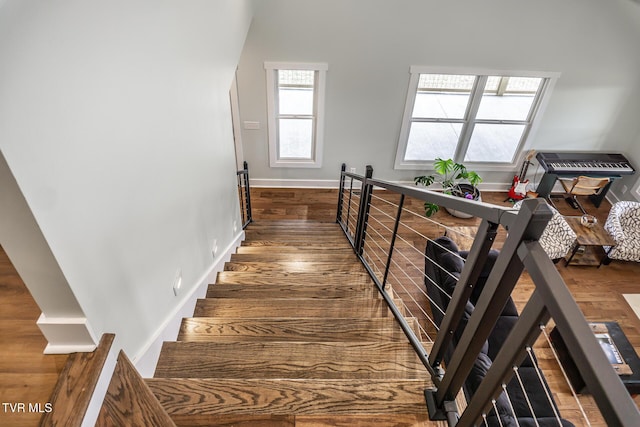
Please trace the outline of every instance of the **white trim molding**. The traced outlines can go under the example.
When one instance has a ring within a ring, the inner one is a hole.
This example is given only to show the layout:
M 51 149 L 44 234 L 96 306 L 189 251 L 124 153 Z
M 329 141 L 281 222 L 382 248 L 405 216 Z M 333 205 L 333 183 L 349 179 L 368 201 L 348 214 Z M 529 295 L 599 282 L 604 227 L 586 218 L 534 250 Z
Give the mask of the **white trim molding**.
M 270 167 L 303 168 L 321 168 L 323 157 L 324 123 L 326 76 L 328 68 L 328 63 L 302 63 L 274 62 L 266 61 L 264 67 L 266 72 L 267 102 L 267 114 L 269 154 Z M 311 158 L 280 158 L 278 127 L 278 89 L 277 70 L 302 70 L 315 72 L 314 85 L 314 103 L 312 115 L 296 117 L 297 118 L 313 119 L 313 128 L 311 154 Z
M 86 317 L 46 317 L 43 312 L 37 321 L 37 325 L 48 342 L 43 354 L 66 354 L 76 352 L 91 352 L 95 350 L 98 342 L 95 337 Z
M 560 77 L 560 73 L 546 71 L 507 70 L 476 68 L 417 66 L 410 66 L 409 81 L 393 169 L 401 170 L 432 169 L 434 160 L 424 159 L 406 159 L 412 125 L 417 123 L 424 124 L 458 126 L 457 130 L 451 134 L 451 138 L 456 137 L 454 150 L 450 157 L 458 162 L 462 162 L 473 140 L 475 126 L 494 126 L 498 125 L 523 127 L 522 133 L 510 161 L 498 159 L 486 160 L 464 161 L 467 166 L 474 170 L 482 170 L 483 167 L 493 171 L 503 171 L 514 170 L 522 158 L 522 152 L 527 149 L 537 130 L 544 110 L 549 101 L 556 80 Z M 473 87 L 469 91 L 469 96 L 464 114 L 459 117 L 414 117 L 414 108 L 419 88 L 420 77 L 424 74 L 462 75 L 474 77 Z M 534 96 L 526 118 L 499 119 L 479 118 L 478 114 L 489 76 L 510 77 L 528 77 L 542 79 Z

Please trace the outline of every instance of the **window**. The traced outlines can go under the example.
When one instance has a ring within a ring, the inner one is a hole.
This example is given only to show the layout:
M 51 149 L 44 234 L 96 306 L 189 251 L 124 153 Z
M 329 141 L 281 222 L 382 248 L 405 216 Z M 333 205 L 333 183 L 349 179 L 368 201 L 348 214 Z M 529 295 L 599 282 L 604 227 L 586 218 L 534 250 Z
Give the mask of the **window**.
M 557 75 L 548 73 L 515 72 L 490 72 L 476 73 L 460 72 L 453 74 L 437 72 L 425 67 L 412 67 L 409 88 L 396 159 L 396 169 L 408 169 L 421 168 L 438 158 L 451 158 L 458 162 L 489 163 L 496 166 L 504 165 L 510 167 L 514 165 L 526 139 L 530 134 L 535 117 L 539 114 L 543 96 L 548 95 L 552 81 Z
M 322 162 L 323 123 L 325 78 L 328 64 L 298 64 L 265 62 L 265 68 L 267 75 L 268 124 L 269 132 L 269 154 L 271 167 L 320 167 Z

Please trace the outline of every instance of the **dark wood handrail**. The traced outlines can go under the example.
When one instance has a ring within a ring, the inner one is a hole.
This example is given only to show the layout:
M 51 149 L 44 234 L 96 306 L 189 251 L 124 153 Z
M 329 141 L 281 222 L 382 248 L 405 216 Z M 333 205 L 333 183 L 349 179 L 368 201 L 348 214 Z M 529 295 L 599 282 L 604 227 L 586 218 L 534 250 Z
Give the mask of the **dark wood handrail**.
M 101 339 L 96 350 L 90 353 L 74 353 L 69 356 L 52 393 L 50 400 L 52 411 L 43 415 L 40 422 L 40 426 L 59 426 L 72 427 L 81 426 L 92 396 L 115 337 L 115 334 L 104 334 Z
M 142 426 L 175 427 L 175 424 L 155 396 L 123 351 L 120 351 L 115 369 L 110 383 L 97 421 L 95 425 L 99 427 L 124 426 Z

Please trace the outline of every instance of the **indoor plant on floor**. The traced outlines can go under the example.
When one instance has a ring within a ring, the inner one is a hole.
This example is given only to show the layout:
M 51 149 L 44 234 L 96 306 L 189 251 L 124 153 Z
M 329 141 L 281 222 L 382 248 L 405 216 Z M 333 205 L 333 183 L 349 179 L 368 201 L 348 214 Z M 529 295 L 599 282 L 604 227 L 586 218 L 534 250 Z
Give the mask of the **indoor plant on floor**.
M 452 159 L 446 159 L 436 158 L 433 165 L 435 173 L 434 175 L 426 175 L 414 177 L 414 181 L 416 185 L 423 184 L 421 185 L 428 186 L 436 182 L 440 183 L 443 193 L 466 198 L 472 200 L 480 200 L 480 192 L 477 186 L 483 180 L 476 172 L 468 170 L 463 164 L 454 162 Z M 433 203 L 425 202 L 425 214 L 428 218 L 433 215 L 439 210 L 439 206 Z M 470 218 L 472 215 L 449 209 L 446 210 L 454 216 L 462 218 Z

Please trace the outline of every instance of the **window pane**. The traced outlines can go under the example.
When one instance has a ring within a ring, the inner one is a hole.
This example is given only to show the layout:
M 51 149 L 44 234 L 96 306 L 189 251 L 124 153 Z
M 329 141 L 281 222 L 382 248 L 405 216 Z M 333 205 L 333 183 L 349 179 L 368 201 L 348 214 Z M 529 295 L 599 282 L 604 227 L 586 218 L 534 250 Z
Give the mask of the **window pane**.
M 462 124 L 456 123 L 435 123 L 413 122 L 410 129 L 407 147 L 404 160 L 408 161 L 413 160 L 433 160 L 438 157 L 446 159 L 453 157 L 460 133 L 462 128 Z
M 477 115 L 477 119 L 484 120 L 515 120 L 522 121 L 527 120 L 529 113 L 542 79 L 538 78 L 506 77 L 490 76 L 486 85 Z
M 279 88 L 279 114 L 284 115 L 313 115 L 313 101 L 314 99 L 313 88 L 309 89 L 299 88 Z
M 464 118 L 471 91 L 475 80 L 475 76 L 457 75 L 421 74 L 419 80 L 412 116 L 414 118 L 460 119 Z
M 313 119 L 279 119 L 279 158 L 310 159 L 312 159 L 313 135 Z
M 512 162 L 526 125 L 496 124 L 475 124 L 464 161 Z
M 282 115 L 313 115 L 314 89 L 315 70 L 278 70 L 278 113 Z

